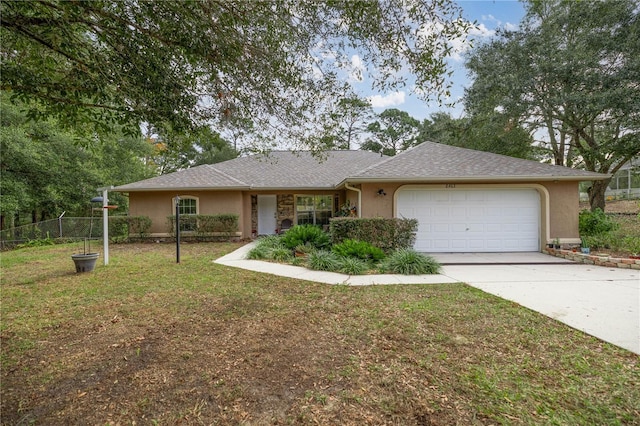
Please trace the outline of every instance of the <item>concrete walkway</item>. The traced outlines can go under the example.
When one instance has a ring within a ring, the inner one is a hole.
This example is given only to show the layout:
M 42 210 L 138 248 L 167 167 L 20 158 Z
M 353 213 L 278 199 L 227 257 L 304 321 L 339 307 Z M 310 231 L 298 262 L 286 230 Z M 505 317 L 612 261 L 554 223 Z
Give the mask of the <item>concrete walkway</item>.
M 248 244 L 233 252 L 216 260 L 219 264 L 287 277 L 330 284 L 359 285 L 388 284 L 427 284 L 463 282 L 489 293 L 514 302 L 548 316 L 603 340 L 631 351 L 640 355 L 640 271 L 569 263 L 565 260 L 538 253 L 512 253 L 465 255 L 447 254 L 433 255 L 444 265 L 442 275 L 377 275 L 351 276 L 337 273 L 309 270 L 305 268 L 260 261 L 245 259 L 246 254 L 254 245 Z

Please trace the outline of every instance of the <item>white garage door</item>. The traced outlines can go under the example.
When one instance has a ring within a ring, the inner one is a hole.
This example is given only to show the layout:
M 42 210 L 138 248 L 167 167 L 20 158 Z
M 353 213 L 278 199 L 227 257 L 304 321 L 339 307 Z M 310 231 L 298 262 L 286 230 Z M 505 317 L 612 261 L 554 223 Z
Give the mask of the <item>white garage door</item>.
M 540 217 L 540 197 L 535 189 L 449 190 L 400 189 L 397 196 L 397 217 L 416 218 L 419 222 L 414 249 L 423 252 L 494 252 L 539 251 Z

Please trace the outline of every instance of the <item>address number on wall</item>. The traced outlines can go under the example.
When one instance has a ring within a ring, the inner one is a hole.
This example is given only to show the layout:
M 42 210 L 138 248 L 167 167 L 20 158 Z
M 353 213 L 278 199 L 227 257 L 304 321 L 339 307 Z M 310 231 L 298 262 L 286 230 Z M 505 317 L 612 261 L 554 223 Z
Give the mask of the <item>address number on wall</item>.
M 452 189 L 456 187 L 456 184 L 445 184 L 445 188 L 450 189 Z

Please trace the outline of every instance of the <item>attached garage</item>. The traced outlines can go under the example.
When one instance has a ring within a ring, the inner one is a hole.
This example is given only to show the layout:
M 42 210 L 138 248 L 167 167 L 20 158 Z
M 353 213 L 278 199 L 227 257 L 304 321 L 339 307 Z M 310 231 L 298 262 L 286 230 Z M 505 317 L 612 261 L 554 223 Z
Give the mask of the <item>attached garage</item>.
M 423 252 L 503 252 L 540 251 L 541 204 L 539 192 L 532 188 L 498 188 L 458 189 L 454 188 L 438 189 L 407 186 L 399 188 L 396 194 L 396 217 L 416 218 L 419 223 L 414 249 Z

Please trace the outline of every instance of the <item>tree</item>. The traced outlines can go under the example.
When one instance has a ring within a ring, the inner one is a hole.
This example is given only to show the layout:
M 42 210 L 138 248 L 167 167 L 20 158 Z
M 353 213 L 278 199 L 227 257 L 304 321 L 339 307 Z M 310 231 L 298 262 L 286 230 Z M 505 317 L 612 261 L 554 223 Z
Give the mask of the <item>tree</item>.
M 154 166 L 159 174 L 165 174 L 195 166 L 206 164 L 212 164 L 236 158 L 238 153 L 221 135 L 207 127 L 203 127 L 192 131 L 180 133 L 164 131 L 152 128 L 148 130 L 147 142 L 154 147 L 154 154 L 147 160 L 149 165 Z M 152 136 L 154 131 L 158 131 L 158 135 Z
M 367 130 L 372 136 L 361 146 L 361 149 L 392 156 L 415 145 L 420 129 L 420 122 L 416 119 L 410 116 L 407 112 L 396 109 L 387 109 L 377 116 L 379 119 L 368 125 Z
M 494 113 L 487 116 L 479 115 L 457 119 L 452 118 L 448 113 L 440 112 L 431 115 L 429 119 L 425 119 L 422 124 L 418 141 L 422 142 L 428 140 L 455 146 L 520 158 L 531 159 L 536 158 L 536 151 L 532 145 L 533 141 L 528 131 L 503 114 Z
M 79 136 L 67 129 L 63 129 L 52 119 L 34 122 L 28 119 L 18 106 L 5 101 L 5 96 L 0 94 L 0 169 L 2 176 L 0 183 L 0 212 L 2 227 L 9 227 L 27 221 L 34 222 L 56 217 L 64 211 L 73 214 L 85 215 L 91 198 L 97 195 L 96 188 L 112 184 L 116 185 L 151 177 L 153 173 L 144 166 L 142 159 L 149 148 L 141 138 L 132 138 L 115 131 L 108 139 L 98 140 L 94 138 L 84 141 L 81 145 Z M 114 203 L 122 205 L 126 200 L 114 192 L 110 197 Z
M 2 0 L 0 18 L 2 88 L 28 104 L 31 117 L 56 116 L 62 124 L 89 123 L 108 128 L 112 123 L 126 124 L 135 132 L 142 121 L 160 128 L 166 125 L 176 131 L 208 124 L 217 129 L 248 120 L 255 124 L 252 128 L 273 137 L 304 136 L 322 104 L 333 105 L 338 98 L 347 97 L 345 67 L 351 55 L 358 53 L 370 69 L 376 69 L 370 75 L 376 90 L 386 91 L 407 83 L 407 69 L 415 76 L 417 87 L 430 88 L 429 95 L 445 94 L 448 87 L 445 58 L 451 47 L 449 41 L 464 35 L 471 24 L 461 18 L 461 9 L 452 0 L 428 0 L 412 2 L 410 7 L 402 0 L 312 2 L 281 0 L 259 2 L 242 0 L 156 1 L 123 0 L 67 1 L 58 0 L 23 2 Z
M 640 44 L 637 39 L 640 32 L 639 10 L 634 0 L 613 0 L 605 2 L 582 2 L 555 0 L 530 2 L 520 31 L 503 33 L 500 38 L 475 50 L 468 59 L 467 66 L 475 77 L 475 81 L 465 96 L 465 104 L 471 115 L 482 114 L 498 111 L 516 122 L 525 123 L 535 136 L 543 129 L 546 137 L 537 141 L 548 149 L 555 164 L 582 167 L 590 171 L 613 174 L 627 161 L 640 153 Z M 592 209 L 605 207 L 604 192 L 610 180 L 593 181 L 588 195 Z
M 336 149 L 350 150 L 353 146 L 361 144 L 360 138 L 375 115 L 371 106 L 368 101 L 355 97 L 341 99 L 329 114 L 328 126 L 324 133 L 331 136 Z

